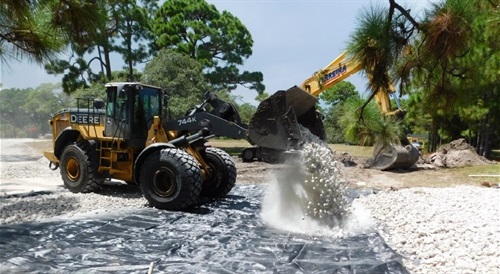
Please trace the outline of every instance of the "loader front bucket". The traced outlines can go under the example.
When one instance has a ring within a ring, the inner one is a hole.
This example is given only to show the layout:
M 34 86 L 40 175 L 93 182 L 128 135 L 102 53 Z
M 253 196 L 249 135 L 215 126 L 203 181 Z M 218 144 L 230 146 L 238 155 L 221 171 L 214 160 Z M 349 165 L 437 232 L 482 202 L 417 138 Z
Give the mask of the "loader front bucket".
M 394 144 L 383 146 L 380 144 L 376 144 L 374 147 L 373 158 L 373 162 L 371 168 L 383 170 L 388 170 L 401 168 L 404 169 L 410 168 L 412 166 L 418 161 L 419 155 L 419 151 L 409 143 L 406 145 Z M 402 143 L 405 144 L 404 140 Z
M 286 151 L 294 149 L 298 151 L 304 140 L 301 131 L 301 126 L 309 129 L 315 135 L 322 139 L 325 139 L 325 135 L 322 121 L 315 108 L 317 98 L 298 87 L 295 86 L 285 91 L 283 90 L 278 91 L 268 98 L 260 103 L 255 114 L 250 121 L 248 128 L 248 138 L 251 144 L 265 148 Z

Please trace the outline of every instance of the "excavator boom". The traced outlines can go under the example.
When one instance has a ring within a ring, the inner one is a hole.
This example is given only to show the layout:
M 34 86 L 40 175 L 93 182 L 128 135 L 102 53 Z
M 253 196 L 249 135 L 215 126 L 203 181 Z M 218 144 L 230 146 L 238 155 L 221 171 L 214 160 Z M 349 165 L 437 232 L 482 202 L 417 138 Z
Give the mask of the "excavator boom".
M 322 92 L 346 79 L 361 70 L 362 68 L 361 64 L 353 60 L 344 61 L 348 52 L 344 52 L 330 63 L 323 69 L 316 72 L 302 83 L 301 86 L 305 91 L 314 96 L 319 96 Z

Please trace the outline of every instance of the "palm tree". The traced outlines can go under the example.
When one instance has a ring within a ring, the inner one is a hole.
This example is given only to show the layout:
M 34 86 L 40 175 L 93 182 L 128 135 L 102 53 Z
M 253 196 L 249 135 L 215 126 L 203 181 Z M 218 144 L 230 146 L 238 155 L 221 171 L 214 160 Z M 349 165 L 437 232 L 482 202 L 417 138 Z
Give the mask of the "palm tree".
M 12 59 L 19 59 L 26 58 L 37 63 L 43 63 L 52 59 L 58 53 L 64 50 L 69 40 L 80 42 L 91 39 L 95 33 L 97 24 L 103 20 L 100 11 L 98 1 L 58 0 L 4 0 L 0 6 L 0 56 L 3 60 Z
M 361 107 L 358 122 L 363 122 L 363 112 L 367 105 L 375 96 L 376 92 L 395 92 L 390 83 L 399 83 L 400 95 L 404 94 L 404 88 L 411 83 L 412 72 L 418 72 L 425 71 L 425 80 L 434 86 L 434 90 L 445 102 L 453 93 L 448 87 L 449 78 L 458 72 L 450 66 L 452 59 L 466 52 L 470 31 L 467 25 L 469 21 L 470 14 L 469 9 L 471 1 L 447 0 L 440 4 L 434 5 L 421 22 L 411 16 L 410 11 L 397 4 L 395 0 L 388 0 L 389 6 L 376 5 L 364 10 L 359 19 L 359 25 L 351 36 L 348 45 L 348 52 L 351 58 L 358 60 L 362 65 L 370 80 L 368 89 L 371 94 Z M 391 128 L 386 126 L 379 137 L 383 139 L 395 135 L 387 131 Z M 389 143 L 389 139 L 382 142 Z

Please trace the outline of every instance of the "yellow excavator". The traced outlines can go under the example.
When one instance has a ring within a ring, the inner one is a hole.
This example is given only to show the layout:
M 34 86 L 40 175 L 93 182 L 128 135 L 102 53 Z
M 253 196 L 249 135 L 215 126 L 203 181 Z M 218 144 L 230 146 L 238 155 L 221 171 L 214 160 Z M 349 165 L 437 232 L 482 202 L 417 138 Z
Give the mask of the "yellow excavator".
M 262 160 L 269 162 L 281 161 L 286 153 L 295 150 L 300 150 L 300 146 L 304 143 L 303 128 L 307 129 L 322 140 L 326 139 L 321 116 L 316 110 L 317 97 L 324 91 L 363 69 L 362 65 L 354 59 L 346 59 L 347 52 L 344 52 L 324 68 L 318 71 L 302 83 L 300 87 L 295 86 L 285 91 L 278 91 L 260 104 L 249 124 L 247 138 L 253 146 L 243 150 L 241 156 L 244 161 Z M 415 164 L 419 156 L 418 150 L 409 143 L 405 136 L 400 142 L 384 146 L 376 143 L 374 147 L 372 168 L 387 170 L 399 168 L 409 168 Z M 399 108 L 392 110 L 389 96 L 396 90 L 391 86 L 389 90 L 381 89 L 376 92 L 374 97 L 381 112 L 385 115 L 393 115 L 404 116 L 404 111 Z

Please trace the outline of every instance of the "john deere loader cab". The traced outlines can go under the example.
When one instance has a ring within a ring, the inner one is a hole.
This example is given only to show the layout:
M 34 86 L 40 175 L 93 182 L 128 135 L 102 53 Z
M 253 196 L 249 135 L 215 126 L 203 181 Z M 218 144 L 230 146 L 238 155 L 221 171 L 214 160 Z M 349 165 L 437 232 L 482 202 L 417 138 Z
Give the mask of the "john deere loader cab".
M 153 116 L 160 116 L 162 91 L 158 88 L 151 86 L 141 84 L 111 83 L 106 85 L 107 100 L 106 113 L 106 119 L 104 135 L 109 137 L 126 139 L 129 145 L 136 147 L 144 147 L 147 138 L 148 130 L 151 126 L 153 122 Z

